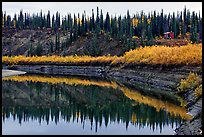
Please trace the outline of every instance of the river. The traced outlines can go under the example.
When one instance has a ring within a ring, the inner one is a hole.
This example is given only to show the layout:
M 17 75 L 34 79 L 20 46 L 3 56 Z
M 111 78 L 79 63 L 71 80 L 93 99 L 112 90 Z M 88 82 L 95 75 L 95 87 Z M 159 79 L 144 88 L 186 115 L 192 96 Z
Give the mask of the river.
M 118 82 L 105 79 L 78 77 L 58 76 L 36 75 L 24 74 L 26 75 L 13 76 L 2 78 L 2 134 L 5 135 L 62 135 L 140 135 L 171 135 L 175 134 L 174 129 L 178 127 L 182 122 L 189 118 L 184 107 L 165 100 L 160 100 L 143 94 L 135 89 L 126 86 Z

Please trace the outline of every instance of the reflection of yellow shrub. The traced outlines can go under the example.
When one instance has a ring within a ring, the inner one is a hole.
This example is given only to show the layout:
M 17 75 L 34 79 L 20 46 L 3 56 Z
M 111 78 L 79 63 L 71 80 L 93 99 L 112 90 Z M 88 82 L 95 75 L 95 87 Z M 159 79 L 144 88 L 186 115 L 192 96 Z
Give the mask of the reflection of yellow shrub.
M 202 84 L 200 84 L 195 90 L 195 95 L 198 97 L 202 96 Z
M 104 87 L 108 87 L 121 90 L 124 94 L 124 95 L 140 104 L 141 103 L 154 107 L 157 111 L 158 112 L 161 110 L 165 110 L 171 114 L 169 115 L 176 116 L 180 116 L 185 119 L 189 119 L 191 118 L 190 115 L 187 114 L 185 107 L 181 107 L 165 101 L 165 102 L 155 98 L 151 98 L 151 97 L 140 94 L 139 92 L 128 88 L 122 85 L 120 85 L 115 82 L 109 82 L 97 80 L 98 81 L 93 80 L 81 79 L 77 78 L 57 77 L 43 76 L 23 75 L 20 75 L 16 76 L 6 77 L 2 78 L 3 81 L 8 80 L 16 81 L 21 82 L 27 81 L 38 82 L 44 82 L 54 84 L 58 84 L 62 83 L 70 85 L 82 85 L 87 86 L 94 85 Z M 132 117 L 132 121 L 135 122 L 136 120 L 136 115 Z
M 180 82 L 178 87 L 177 88 L 179 92 L 183 93 L 190 89 L 194 89 L 199 86 L 199 85 L 202 81 L 200 77 L 196 74 L 194 73 L 190 73 L 186 79 L 181 79 L 181 82 Z
M 74 78 L 58 77 L 54 77 L 50 76 L 52 77 L 44 76 L 34 76 L 21 75 L 23 76 L 19 76 L 5 77 L 1 79 L 4 80 L 9 80 L 21 82 L 27 81 L 38 82 L 45 82 L 53 84 L 60 84 L 64 83 L 70 85 L 82 85 L 87 86 L 94 85 L 104 87 L 111 87 L 115 89 L 117 88 L 117 86 L 116 82 L 106 82 L 98 80 L 99 81 L 93 81 L 84 79 Z
M 186 110 L 185 107 L 180 107 L 167 102 L 162 101 L 158 99 L 152 98 L 148 96 L 143 95 L 138 92 L 135 91 L 127 88 L 123 86 L 120 87 L 120 88 L 125 95 L 129 98 L 136 101 L 137 102 L 142 103 L 147 105 L 152 106 L 157 109 L 156 110 L 158 113 L 161 110 L 165 110 L 169 112 L 171 116 L 180 116 L 184 119 L 189 119 L 193 118 L 189 115 L 188 115 Z M 180 100 L 182 100 L 181 98 Z

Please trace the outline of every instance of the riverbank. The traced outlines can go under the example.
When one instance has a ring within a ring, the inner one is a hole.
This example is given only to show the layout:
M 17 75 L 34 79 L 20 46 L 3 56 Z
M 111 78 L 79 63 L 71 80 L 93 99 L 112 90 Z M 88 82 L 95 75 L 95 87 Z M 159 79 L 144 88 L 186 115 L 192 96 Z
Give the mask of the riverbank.
M 22 65 L 14 65 L 10 67 L 6 67 L 9 69 L 23 71 L 29 73 L 41 74 L 56 75 L 69 75 L 80 76 L 97 77 L 101 77 L 116 80 L 126 84 L 133 85 L 138 88 L 144 89 L 145 88 L 149 91 L 155 91 L 153 90 L 161 91 L 165 91 L 175 93 L 177 89 L 177 84 L 191 72 L 197 73 L 198 75 L 202 75 L 202 67 L 200 66 L 193 66 L 195 67 L 187 66 L 172 66 L 150 65 L 136 65 L 133 67 L 123 67 L 104 65 L 105 66 L 95 65 L 70 65 L 50 64 L 26 64 Z
M 23 74 L 27 73 L 22 71 L 10 70 L 2 69 L 2 78 L 7 76 L 11 76 Z
M 188 115 L 189 113 L 192 117 L 192 119 L 190 120 L 188 120 L 183 123 L 176 129 L 175 130 L 176 134 L 174 135 L 202 135 L 202 97 L 198 98 L 197 99 L 193 93 L 195 91 L 189 90 L 184 96 L 186 97 L 184 97 L 188 104 L 187 103 Z

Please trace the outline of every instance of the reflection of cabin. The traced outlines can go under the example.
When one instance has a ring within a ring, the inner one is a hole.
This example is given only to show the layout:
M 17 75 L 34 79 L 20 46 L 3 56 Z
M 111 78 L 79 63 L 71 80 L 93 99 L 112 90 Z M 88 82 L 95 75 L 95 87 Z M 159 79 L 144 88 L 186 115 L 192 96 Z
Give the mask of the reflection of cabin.
M 174 32 L 165 32 L 164 34 L 164 38 L 167 39 L 173 39 L 174 37 Z

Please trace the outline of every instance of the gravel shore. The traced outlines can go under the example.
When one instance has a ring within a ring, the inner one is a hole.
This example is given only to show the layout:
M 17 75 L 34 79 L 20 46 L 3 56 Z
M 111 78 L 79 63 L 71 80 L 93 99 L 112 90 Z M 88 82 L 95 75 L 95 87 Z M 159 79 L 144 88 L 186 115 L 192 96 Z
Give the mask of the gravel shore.
M 2 78 L 8 76 L 10 76 L 23 74 L 27 73 L 22 71 L 8 70 L 2 69 Z

